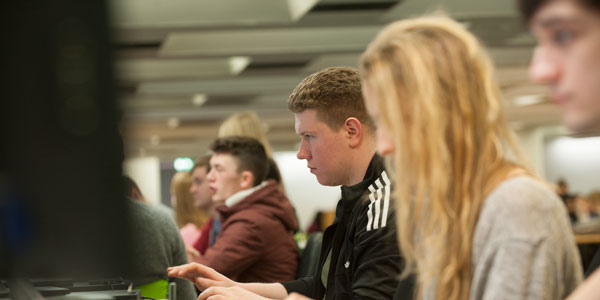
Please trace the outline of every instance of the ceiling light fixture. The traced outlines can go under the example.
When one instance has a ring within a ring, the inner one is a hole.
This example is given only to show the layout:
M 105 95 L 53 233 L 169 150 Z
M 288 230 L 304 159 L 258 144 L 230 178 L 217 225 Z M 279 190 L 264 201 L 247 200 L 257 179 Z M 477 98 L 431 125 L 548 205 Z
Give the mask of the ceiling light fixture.
M 234 56 L 229 58 L 229 66 L 231 74 L 236 75 L 240 73 L 249 65 L 251 61 L 250 57 L 246 56 Z
M 179 127 L 180 125 L 180 120 L 181 119 L 174 117 L 167 119 L 167 127 L 171 129 L 174 129 Z
M 205 104 L 207 100 L 207 98 L 206 94 L 195 94 L 192 99 L 192 101 L 193 105 L 199 107 Z

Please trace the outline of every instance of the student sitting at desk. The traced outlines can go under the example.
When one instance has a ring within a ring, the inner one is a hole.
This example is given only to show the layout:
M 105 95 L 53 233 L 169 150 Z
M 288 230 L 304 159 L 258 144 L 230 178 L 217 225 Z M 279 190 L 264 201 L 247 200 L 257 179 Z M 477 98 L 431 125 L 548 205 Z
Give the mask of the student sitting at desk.
M 204 254 L 197 257 L 195 261 L 210 267 L 227 276 L 241 282 L 259 281 L 264 282 L 273 282 L 294 279 L 298 262 L 298 251 L 293 235 L 298 226 L 296 217 L 290 201 L 283 195 L 274 181 L 264 181 L 268 168 L 268 161 L 263 145 L 255 139 L 244 137 L 227 137 L 216 139 L 211 148 L 213 154 L 210 160 L 210 170 L 207 177 L 213 201 L 225 204 L 216 208 L 221 218 L 221 229 L 214 245 L 208 248 Z

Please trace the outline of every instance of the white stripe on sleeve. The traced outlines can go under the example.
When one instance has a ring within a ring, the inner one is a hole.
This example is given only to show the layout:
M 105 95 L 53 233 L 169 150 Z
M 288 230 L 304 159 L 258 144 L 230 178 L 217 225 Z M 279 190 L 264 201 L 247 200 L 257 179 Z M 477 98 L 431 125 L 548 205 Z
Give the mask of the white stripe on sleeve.
M 384 194 L 385 192 L 383 213 L 382 222 L 381 226 L 384 227 L 386 226 L 389 207 L 390 195 L 391 191 L 390 190 L 390 182 L 388 177 L 385 171 L 382 172 L 382 177 L 385 184 L 385 189 Z

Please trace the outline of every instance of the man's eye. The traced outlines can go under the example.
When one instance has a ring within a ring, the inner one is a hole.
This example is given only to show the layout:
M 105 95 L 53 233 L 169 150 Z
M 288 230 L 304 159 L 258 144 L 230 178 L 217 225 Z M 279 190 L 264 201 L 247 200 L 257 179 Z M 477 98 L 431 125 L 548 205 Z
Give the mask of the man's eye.
M 309 140 L 313 138 L 313 136 L 311 135 L 305 135 L 305 137 L 304 135 L 305 139 Z
M 573 36 L 572 32 L 565 30 L 561 30 L 563 29 L 559 30 L 556 30 L 553 35 L 553 38 L 556 43 L 561 45 L 565 45 L 569 43 L 572 40 Z

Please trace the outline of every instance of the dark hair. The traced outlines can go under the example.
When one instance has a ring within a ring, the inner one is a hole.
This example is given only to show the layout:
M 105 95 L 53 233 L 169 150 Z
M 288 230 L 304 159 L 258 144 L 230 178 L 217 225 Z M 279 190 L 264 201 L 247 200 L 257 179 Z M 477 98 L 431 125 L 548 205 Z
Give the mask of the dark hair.
M 123 183 L 124 193 L 126 197 L 133 198 L 133 190 L 135 190 L 141 195 L 142 195 L 141 191 L 135 181 L 128 176 L 124 175 L 123 176 Z
M 268 162 L 264 146 L 257 140 L 253 138 L 236 136 L 228 136 L 230 137 L 219 138 L 214 141 L 210 149 L 216 154 L 229 154 L 238 160 L 238 172 L 249 171 L 253 174 L 254 178 L 253 186 L 256 186 L 264 180 L 267 174 Z
M 337 130 L 343 126 L 348 117 L 356 117 L 363 125 L 370 129 L 374 128 L 373 122 L 368 115 L 364 103 L 362 95 L 360 75 L 357 69 L 349 67 L 330 67 L 310 75 L 300 82 L 289 97 L 288 104 L 288 108 L 295 113 L 300 113 L 307 109 L 315 109 L 320 120 L 324 122 L 330 129 Z
M 273 158 L 268 158 L 268 167 L 266 177 L 265 179 L 270 179 L 274 180 L 277 184 L 281 184 L 282 180 L 281 174 L 279 169 L 276 163 Z
M 525 23 L 529 23 L 536 12 L 544 5 L 550 0 L 519 0 L 518 6 Z M 596 0 L 574 0 L 572 1 L 577 2 L 587 8 L 591 8 L 600 11 L 600 1 Z
M 211 156 L 212 155 L 208 154 L 197 159 L 193 167 L 190 171 L 189 170 L 190 174 L 197 168 L 202 167 L 206 168 L 206 170 L 207 174 L 210 170 L 210 160 Z

